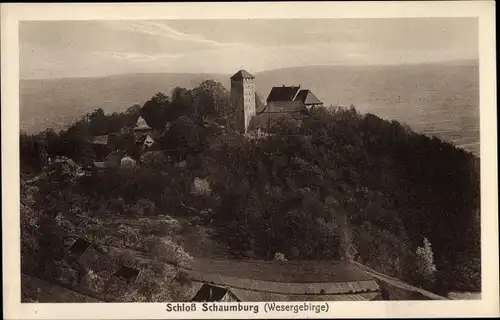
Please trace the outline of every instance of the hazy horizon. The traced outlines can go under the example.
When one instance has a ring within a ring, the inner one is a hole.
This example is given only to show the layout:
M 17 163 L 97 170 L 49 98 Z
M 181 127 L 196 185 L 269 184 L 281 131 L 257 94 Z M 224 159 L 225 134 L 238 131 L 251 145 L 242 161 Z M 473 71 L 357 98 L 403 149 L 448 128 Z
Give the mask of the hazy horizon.
M 251 70 L 243 68 L 251 73 L 257 74 L 261 73 L 277 71 L 289 69 L 308 68 L 317 68 L 342 67 L 365 68 L 388 67 L 394 66 L 395 67 L 401 66 L 430 65 L 436 64 L 447 65 L 459 65 L 474 66 L 479 63 L 479 59 L 459 59 L 461 60 L 456 60 L 433 62 L 422 62 L 399 64 L 368 64 L 364 65 L 358 64 L 347 64 L 325 65 L 305 65 L 292 67 L 274 68 L 263 70 L 256 72 L 251 72 Z M 77 78 L 85 79 L 88 78 L 99 78 L 134 75 L 164 75 L 168 74 L 175 75 L 231 75 L 240 70 L 241 69 L 237 69 L 229 72 L 219 72 L 215 73 L 205 72 L 163 72 L 159 71 L 143 72 L 117 73 L 98 76 L 65 77 L 30 78 L 20 78 L 20 80 L 59 80 Z
M 478 24 L 475 18 L 385 18 L 381 19 L 267 19 L 243 20 L 143 20 L 97 21 L 24 21 L 19 24 L 20 79 L 48 79 L 110 76 L 124 74 L 158 73 L 227 74 L 244 68 L 252 73 L 297 67 L 316 66 L 377 66 L 434 63 L 444 63 L 466 60 L 478 60 Z

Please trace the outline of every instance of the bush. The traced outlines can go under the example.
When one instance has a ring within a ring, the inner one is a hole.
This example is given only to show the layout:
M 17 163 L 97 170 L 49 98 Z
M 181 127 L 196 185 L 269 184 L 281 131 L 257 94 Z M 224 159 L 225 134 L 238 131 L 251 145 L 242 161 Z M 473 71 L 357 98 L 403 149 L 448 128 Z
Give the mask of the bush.
M 88 270 L 86 277 L 83 279 L 82 286 L 86 291 L 97 294 L 101 293 L 104 290 L 105 286 L 105 281 L 102 277 L 97 274 L 92 270 Z
M 277 252 L 276 254 L 275 252 L 274 259 L 276 261 L 287 261 L 287 259 L 286 259 L 284 254 L 282 253 Z
M 176 244 L 170 239 L 162 239 L 155 237 L 150 236 L 144 241 L 147 245 L 148 251 L 155 256 L 158 261 L 175 265 L 184 268 L 188 268 L 190 265 L 193 258 L 180 246 Z
M 146 199 L 141 199 L 135 203 L 129 210 L 129 214 L 133 215 L 134 216 L 150 216 L 154 214 L 155 212 L 155 204 L 153 201 Z
M 206 179 L 201 179 L 197 177 L 196 177 L 193 182 L 192 190 L 192 194 L 200 196 L 206 196 L 210 195 L 211 191 L 212 191 L 210 185 L 209 181 Z

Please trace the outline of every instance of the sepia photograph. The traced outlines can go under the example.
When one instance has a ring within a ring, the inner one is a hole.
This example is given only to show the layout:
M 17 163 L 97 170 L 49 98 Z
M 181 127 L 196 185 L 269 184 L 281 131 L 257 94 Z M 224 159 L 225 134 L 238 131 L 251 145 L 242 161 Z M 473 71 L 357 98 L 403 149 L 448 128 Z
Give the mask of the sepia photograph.
M 218 304 L 222 302 L 319 302 L 334 310 L 336 302 L 482 300 L 484 292 L 482 241 L 482 158 L 484 152 L 480 97 L 480 18 L 476 17 L 228 18 L 158 19 L 30 19 L 18 22 L 18 133 L 18 155 L 19 203 L 19 280 L 21 304 L 71 303 L 162 303 L 168 311 L 200 302 L 204 311 L 256 313 L 253 305 Z

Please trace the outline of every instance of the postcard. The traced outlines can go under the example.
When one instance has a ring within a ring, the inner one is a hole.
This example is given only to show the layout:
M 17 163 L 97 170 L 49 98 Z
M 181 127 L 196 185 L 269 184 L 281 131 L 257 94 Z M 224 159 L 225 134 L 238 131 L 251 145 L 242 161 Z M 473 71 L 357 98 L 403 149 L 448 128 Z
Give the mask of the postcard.
M 2 133 L 3 291 L 6 319 L 128 319 L 305 318 L 466 317 L 499 315 L 498 210 L 494 3 L 489 1 L 431 2 L 337 2 L 21 4 L 2 4 Z

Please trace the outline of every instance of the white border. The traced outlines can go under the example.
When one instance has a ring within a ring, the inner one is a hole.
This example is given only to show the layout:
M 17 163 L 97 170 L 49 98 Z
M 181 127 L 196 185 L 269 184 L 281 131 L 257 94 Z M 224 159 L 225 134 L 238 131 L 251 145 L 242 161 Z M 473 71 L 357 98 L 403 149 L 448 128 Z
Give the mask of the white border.
M 2 88 L 2 175 L 3 279 L 4 315 L 6 319 L 116 319 L 147 318 L 151 319 L 170 318 L 241 318 L 334 317 L 353 318 L 368 317 L 372 318 L 395 317 L 470 317 L 499 315 L 498 218 L 497 148 L 496 117 L 495 3 L 491 1 L 437 2 L 339 2 L 247 3 L 180 3 L 162 4 L 158 3 L 86 4 L 1 4 Z M 480 87 L 481 207 L 482 273 L 483 285 L 482 300 L 468 301 L 400 301 L 378 302 L 331 302 L 330 312 L 326 314 L 307 313 L 205 313 L 201 311 L 194 313 L 166 313 L 164 304 L 24 304 L 20 304 L 19 177 L 19 89 L 18 20 L 111 20 L 134 19 L 209 19 L 286 18 L 370 18 L 408 17 L 479 17 Z

